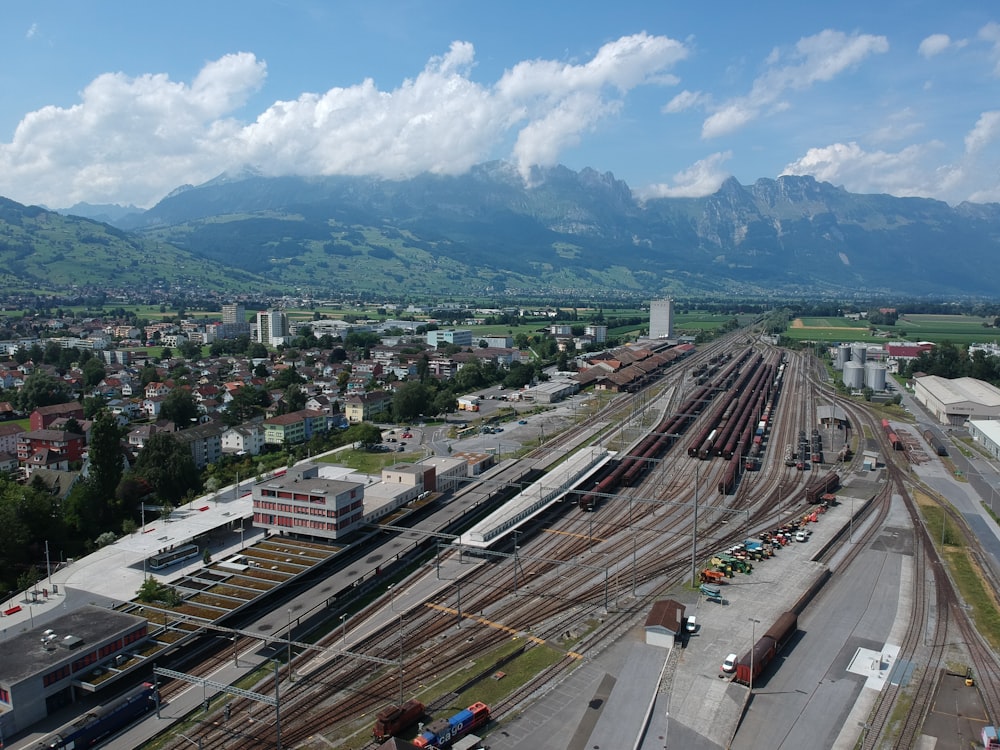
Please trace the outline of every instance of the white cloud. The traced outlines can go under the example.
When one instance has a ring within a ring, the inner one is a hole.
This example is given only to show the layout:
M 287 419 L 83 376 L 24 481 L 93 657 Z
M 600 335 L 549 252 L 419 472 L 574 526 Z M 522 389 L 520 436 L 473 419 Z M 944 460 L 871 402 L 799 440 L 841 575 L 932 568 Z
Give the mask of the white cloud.
M 681 197 L 700 197 L 714 193 L 731 174 L 722 167 L 732 156 L 732 152 L 727 151 L 713 154 L 706 158 L 695 162 L 692 166 L 673 175 L 673 184 L 660 183 L 649 186 L 637 192 L 644 198 Z
M 973 155 L 982 151 L 990 144 L 996 141 L 1000 135 L 1000 111 L 992 111 L 981 114 L 972 131 L 965 136 L 965 147 L 968 154 Z
M 804 156 L 787 166 L 781 174 L 811 175 L 820 180 L 843 186 L 853 193 L 886 193 L 898 196 L 929 197 L 953 201 L 965 199 L 970 189 L 970 175 L 959 165 L 935 165 L 933 159 L 944 148 L 941 143 L 932 141 L 927 143 L 911 145 L 895 152 L 883 150 L 866 151 L 856 142 L 832 144 L 826 147 L 810 149 Z
M 685 90 L 675 96 L 663 107 L 661 111 L 668 114 L 679 113 L 686 110 L 694 108 L 701 108 L 710 105 L 711 101 L 711 96 L 701 92 L 693 92 Z
M 978 33 L 979 38 L 992 44 L 990 56 L 994 64 L 993 75 L 1000 77 L 1000 24 L 994 22 L 990 22 L 982 27 Z
M 37 22 L 31 24 L 26 33 L 25 36 L 26 39 L 33 39 L 37 34 L 38 30 L 38 26 Z
M 874 143 L 897 143 L 914 136 L 925 128 L 925 124 L 915 119 L 916 115 L 913 109 L 908 107 L 891 114 L 887 117 L 885 125 L 875 130 L 870 134 L 869 139 Z
M 432 58 L 415 78 L 406 80 L 393 90 L 379 90 L 371 80 L 321 93 L 304 93 L 295 100 L 275 102 L 248 124 L 231 118 L 266 81 L 266 65 L 250 53 L 233 54 L 206 64 L 189 86 L 158 73 L 131 78 L 122 74 L 102 74 L 84 89 L 79 103 L 69 107 L 48 106 L 24 116 L 10 143 L 0 144 L 0 194 L 53 206 L 68 206 L 78 201 L 135 203 L 146 207 L 180 184 L 202 182 L 226 170 L 249 164 L 270 175 L 370 174 L 399 179 L 423 172 L 461 173 L 477 162 L 498 156 L 497 150 L 513 139 L 513 159 L 525 176 L 533 165 L 550 165 L 603 119 L 620 111 L 627 93 L 638 86 L 675 84 L 669 69 L 690 54 L 684 43 L 643 33 L 618 39 L 602 46 L 590 60 L 577 65 L 549 60 L 523 61 L 510 68 L 494 84 L 484 85 L 470 79 L 476 58 L 472 44 L 456 41 L 443 56 Z
M 789 91 L 804 90 L 817 83 L 829 81 L 845 71 L 855 67 L 870 55 L 888 52 L 889 46 L 885 37 L 865 34 L 848 35 L 835 30 L 825 30 L 816 35 L 800 39 L 791 53 L 787 64 L 783 64 L 783 56 L 775 50 L 767 58 L 769 69 L 754 81 L 749 94 L 723 103 L 718 111 L 707 118 L 702 126 L 702 137 L 708 139 L 734 132 L 764 114 Z
M 946 34 L 940 34 L 931 35 L 922 40 L 918 48 L 919 54 L 926 58 L 932 57 L 942 53 L 948 49 L 951 45 L 951 38 Z

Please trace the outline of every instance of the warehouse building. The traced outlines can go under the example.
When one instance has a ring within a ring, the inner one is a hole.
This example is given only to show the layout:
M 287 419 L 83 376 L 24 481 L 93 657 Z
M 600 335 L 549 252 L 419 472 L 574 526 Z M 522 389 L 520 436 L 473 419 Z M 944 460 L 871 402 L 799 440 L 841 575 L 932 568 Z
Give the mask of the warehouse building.
M 1000 419 L 1000 390 L 986 382 L 967 377 L 955 379 L 948 379 L 931 375 L 927 375 L 913 380 L 914 396 L 920 404 L 943 425 L 961 427 L 967 420 L 980 419 Z
M 1000 459 L 1000 421 L 992 420 L 969 420 L 968 425 L 969 434 L 975 440 L 994 458 Z

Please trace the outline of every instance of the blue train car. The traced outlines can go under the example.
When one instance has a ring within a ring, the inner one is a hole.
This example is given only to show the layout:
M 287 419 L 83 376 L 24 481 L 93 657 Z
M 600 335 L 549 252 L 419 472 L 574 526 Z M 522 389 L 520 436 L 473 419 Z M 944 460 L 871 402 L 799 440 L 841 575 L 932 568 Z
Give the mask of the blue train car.
M 35 747 L 39 750 L 76 750 L 93 746 L 102 739 L 122 729 L 153 708 L 155 704 L 156 687 L 150 683 L 143 683 L 110 703 L 99 707 L 63 727 L 59 731 L 43 740 Z

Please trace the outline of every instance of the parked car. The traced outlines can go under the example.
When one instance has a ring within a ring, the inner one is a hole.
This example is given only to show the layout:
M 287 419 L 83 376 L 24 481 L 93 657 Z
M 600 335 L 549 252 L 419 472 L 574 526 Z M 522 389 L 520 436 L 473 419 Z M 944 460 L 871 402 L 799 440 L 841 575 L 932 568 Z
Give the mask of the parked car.
M 737 654 L 731 652 L 725 659 L 722 665 L 722 671 L 726 673 L 731 673 L 735 672 L 738 658 Z
M 808 539 L 808 535 L 803 531 L 798 531 L 795 535 L 795 542 L 806 542 Z
M 685 623 L 685 631 L 688 633 L 692 633 L 696 631 L 697 627 L 696 616 L 692 615 L 687 617 Z
M 527 425 L 528 423 L 528 421 L 524 419 L 522 419 L 518 421 L 519 426 L 520 425 Z

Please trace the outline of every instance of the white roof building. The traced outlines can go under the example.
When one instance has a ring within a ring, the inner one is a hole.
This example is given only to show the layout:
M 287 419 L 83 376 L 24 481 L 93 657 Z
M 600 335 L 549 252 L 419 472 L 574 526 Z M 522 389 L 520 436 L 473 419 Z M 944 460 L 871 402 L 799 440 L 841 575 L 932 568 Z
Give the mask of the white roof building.
M 914 396 L 942 425 L 961 426 L 969 419 L 1000 419 L 1000 390 L 986 382 L 967 377 L 955 379 L 948 379 L 933 375 L 929 375 L 914 379 Z

